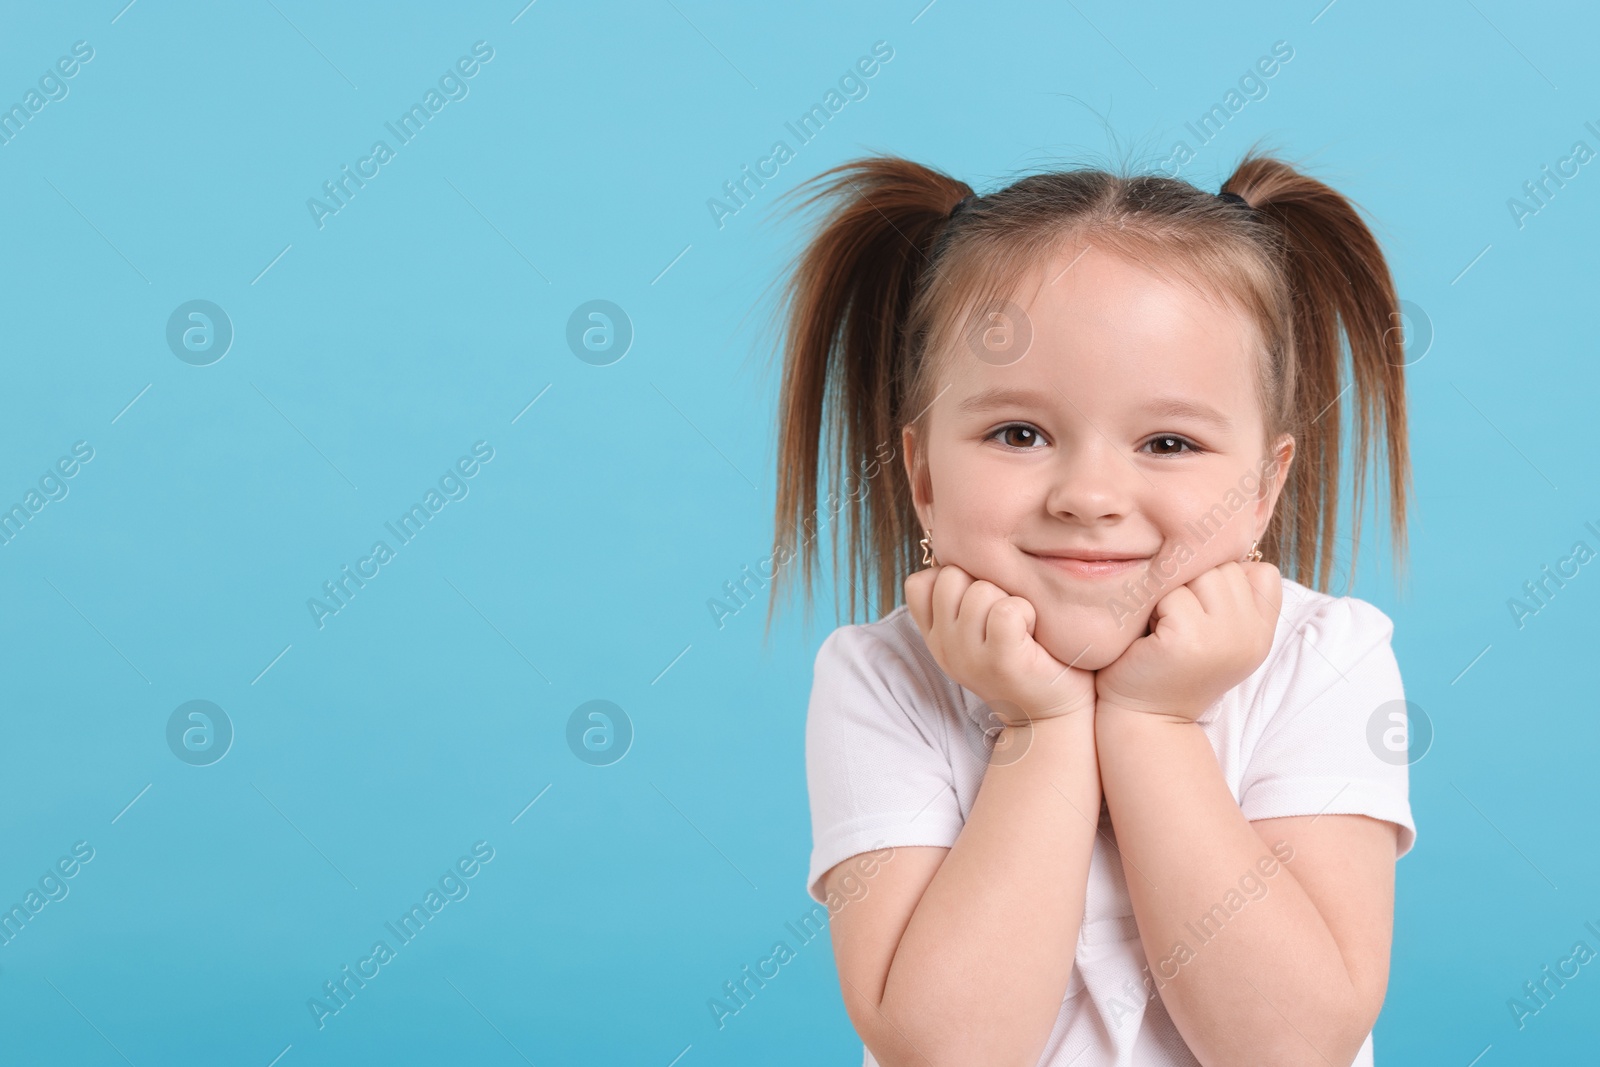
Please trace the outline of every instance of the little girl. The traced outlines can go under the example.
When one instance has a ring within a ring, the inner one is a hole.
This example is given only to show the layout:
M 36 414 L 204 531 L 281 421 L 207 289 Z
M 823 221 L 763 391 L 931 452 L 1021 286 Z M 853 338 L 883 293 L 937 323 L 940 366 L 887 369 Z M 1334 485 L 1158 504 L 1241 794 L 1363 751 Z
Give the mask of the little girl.
M 1372 1065 L 1372 1030 L 1387 989 L 1396 859 L 1412 848 L 1403 691 L 1386 614 L 1364 600 L 1326 594 L 1339 481 L 1345 343 L 1356 404 L 1356 532 L 1374 421 L 1384 433 L 1394 549 L 1403 556 L 1407 482 L 1402 341 L 1396 293 L 1379 245 L 1348 199 L 1277 159 L 1251 152 L 1216 196 L 1175 178 L 1082 170 L 1034 175 L 980 198 L 966 184 L 901 158 L 858 159 L 806 182 L 829 208 L 790 280 L 781 410 L 776 554 L 799 559 L 809 610 L 819 475 L 827 465 L 831 513 L 844 508 L 852 607 L 874 587 L 876 621 L 836 628 L 818 650 L 805 736 L 813 837 L 807 892 L 826 907 L 845 1007 L 865 1046 L 864 1065 Z

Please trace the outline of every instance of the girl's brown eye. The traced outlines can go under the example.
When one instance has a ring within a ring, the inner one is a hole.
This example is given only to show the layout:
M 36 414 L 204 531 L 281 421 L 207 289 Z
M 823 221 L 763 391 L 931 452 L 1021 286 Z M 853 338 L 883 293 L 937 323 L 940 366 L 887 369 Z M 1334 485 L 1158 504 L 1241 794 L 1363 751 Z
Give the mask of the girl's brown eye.
M 1172 444 L 1180 447 L 1171 451 L 1156 450 L 1151 454 L 1173 456 L 1183 455 L 1185 450 L 1192 453 L 1197 453 L 1201 450 L 1186 439 L 1176 435 L 1167 434 L 1158 436 L 1149 440 L 1146 445 Z
M 991 436 L 1001 438 L 1004 443 L 1019 449 L 1031 449 L 1039 438 L 1038 432 L 1027 426 L 1014 424 L 1000 428 Z

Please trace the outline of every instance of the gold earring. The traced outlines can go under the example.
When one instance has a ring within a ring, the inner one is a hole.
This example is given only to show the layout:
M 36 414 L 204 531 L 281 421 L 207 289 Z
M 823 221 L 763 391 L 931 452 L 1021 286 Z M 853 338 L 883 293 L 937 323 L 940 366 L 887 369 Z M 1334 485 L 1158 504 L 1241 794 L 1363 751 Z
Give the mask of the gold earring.
M 1259 540 L 1253 540 L 1250 552 L 1246 556 L 1245 562 L 1261 562 L 1263 558 L 1263 553 L 1258 549 Z
M 935 558 L 932 556 L 930 543 L 931 529 L 927 533 L 921 540 L 920 545 L 923 551 L 922 565 L 928 566 L 936 562 Z

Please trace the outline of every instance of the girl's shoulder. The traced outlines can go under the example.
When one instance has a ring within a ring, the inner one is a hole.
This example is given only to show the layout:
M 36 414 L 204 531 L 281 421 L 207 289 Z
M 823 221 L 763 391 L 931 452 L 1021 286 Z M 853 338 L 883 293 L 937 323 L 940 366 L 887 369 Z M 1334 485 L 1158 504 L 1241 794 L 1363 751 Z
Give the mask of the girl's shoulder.
M 965 706 L 964 690 L 939 668 L 906 605 L 902 603 L 873 622 L 848 624 L 837 627 L 825 638 L 815 657 L 814 670 L 817 680 L 849 680 L 883 690 L 906 710 L 929 714 L 953 711 Z
M 1384 658 L 1393 661 L 1390 645 L 1394 628 L 1391 618 L 1373 603 L 1351 595 L 1331 595 L 1283 577 L 1283 595 L 1272 650 L 1243 687 L 1254 692 L 1266 689 L 1276 692 L 1323 684 L 1327 677 L 1344 677 L 1353 666 L 1366 660 L 1375 650 L 1384 649 Z
M 1275 658 L 1281 650 L 1308 641 L 1322 649 L 1336 649 L 1351 642 L 1369 647 L 1379 641 L 1388 641 L 1393 633 L 1393 622 L 1387 614 L 1369 601 L 1350 595 L 1332 595 L 1303 585 L 1285 576 L 1282 580 L 1283 594 L 1273 651 L 1269 659 Z
M 915 675 L 921 667 L 936 664 L 907 605 L 901 604 L 874 621 L 841 625 L 831 632 L 816 653 L 819 667 L 836 660 L 869 661 L 880 669 Z

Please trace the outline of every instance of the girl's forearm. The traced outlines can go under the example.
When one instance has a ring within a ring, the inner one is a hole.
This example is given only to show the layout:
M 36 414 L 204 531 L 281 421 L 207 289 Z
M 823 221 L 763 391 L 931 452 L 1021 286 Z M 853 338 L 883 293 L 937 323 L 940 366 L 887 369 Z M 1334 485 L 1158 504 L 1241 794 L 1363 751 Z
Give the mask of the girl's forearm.
M 1349 1064 L 1365 1038 L 1352 983 L 1338 946 L 1320 913 L 1285 864 L 1263 881 L 1269 889 L 1237 911 L 1215 909 L 1265 857 L 1274 866 L 1277 860 L 1244 816 L 1227 785 L 1208 739 L 1198 724 L 1102 707 L 1096 715 L 1097 748 L 1105 793 L 1146 958 L 1169 1015 L 1201 1064 Z
M 1060 1013 L 1074 960 L 1101 800 L 1092 715 L 1087 712 L 1034 722 L 1024 754 L 1013 762 L 991 761 L 962 831 L 917 904 L 897 947 L 879 1005 L 893 1049 L 873 1052 L 884 1064 L 1035 1065 Z M 1027 731 L 1007 726 L 997 746 L 1016 744 Z

